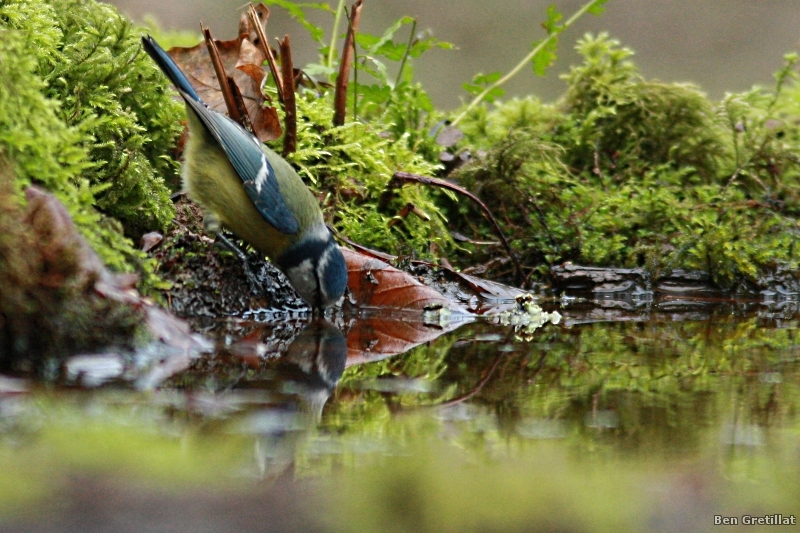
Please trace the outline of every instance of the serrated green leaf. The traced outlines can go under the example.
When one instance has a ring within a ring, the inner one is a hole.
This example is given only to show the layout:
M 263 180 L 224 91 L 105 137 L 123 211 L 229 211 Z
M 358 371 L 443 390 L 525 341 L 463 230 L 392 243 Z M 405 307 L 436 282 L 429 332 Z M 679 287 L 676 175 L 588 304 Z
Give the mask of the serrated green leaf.
M 490 103 L 494 102 L 498 99 L 503 97 L 506 91 L 500 87 L 494 87 L 485 95 L 485 100 Z
M 474 96 L 478 95 L 484 90 L 481 86 L 466 82 L 462 83 L 462 88 L 468 93 Z
M 564 29 L 559 23 L 560 20 L 562 20 L 563 16 L 559 11 L 557 11 L 554 4 L 551 4 L 547 10 L 547 19 L 542 25 L 548 34 L 557 33 Z
M 405 15 L 396 21 L 388 28 L 384 32 L 380 38 L 373 44 L 371 48 L 366 48 L 370 53 L 374 53 L 382 46 L 386 43 L 390 43 L 392 40 L 396 32 L 404 25 L 414 23 L 414 18 Z
M 431 48 L 436 47 L 443 49 L 453 49 L 456 47 L 451 43 L 431 37 L 424 39 L 420 39 L 413 43 L 409 51 L 409 57 L 416 58 Z
M 556 52 L 558 43 L 557 37 L 552 37 L 532 58 L 533 69 L 536 74 L 543 77 L 547 69 L 554 63 L 557 58 Z M 533 43 L 533 47 L 539 46 L 541 41 Z
M 392 92 L 389 86 L 385 85 L 372 84 L 368 85 L 364 84 L 353 85 L 359 96 L 359 104 L 362 108 L 367 105 L 372 104 L 384 105 L 389 99 Z
M 501 78 L 502 74 L 501 72 L 493 72 L 488 74 L 478 73 L 473 77 L 472 83 L 482 85 L 488 85 L 497 81 Z

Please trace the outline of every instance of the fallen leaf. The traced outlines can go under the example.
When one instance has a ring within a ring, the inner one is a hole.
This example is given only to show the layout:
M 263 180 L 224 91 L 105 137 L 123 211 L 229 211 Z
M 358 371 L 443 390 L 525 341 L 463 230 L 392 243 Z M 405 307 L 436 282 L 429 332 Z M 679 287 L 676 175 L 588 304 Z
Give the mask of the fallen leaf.
M 466 309 L 459 303 L 446 297 L 434 289 L 426 286 L 410 275 L 380 260 L 343 248 L 348 270 L 348 284 L 352 303 L 359 308 L 410 310 L 422 311 L 427 309 L 444 308 L 460 312 L 467 313 Z
M 245 9 L 240 22 L 240 34 L 236 39 L 224 41 L 214 40 L 227 76 L 232 77 L 242 96 L 255 134 L 263 142 L 280 138 L 282 131 L 276 108 L 267 104 L 267 99 L 261 89 L 268 72 L 263 66 L 266 59 L 261 47 L 254 45 L 258 38 Z M 169 50 L 169 54 L 186 75 L 188 80 L 208 107 L 221 113 L 227 114 L 227 108 L 205 43 L 201 42 L 194 46 L 187 48 L 176 47 Z M 257 12 L 265 25 L 269 12 L 265 7 L 254 4 Z

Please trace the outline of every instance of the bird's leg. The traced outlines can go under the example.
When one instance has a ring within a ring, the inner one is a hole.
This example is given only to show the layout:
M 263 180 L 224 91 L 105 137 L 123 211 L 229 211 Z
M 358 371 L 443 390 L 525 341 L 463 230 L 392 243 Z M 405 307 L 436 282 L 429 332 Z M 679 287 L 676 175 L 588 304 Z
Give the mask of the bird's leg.
M 220 232 L 215 235 L 220 242 L 237 256 L 242 263 L 242 267 L 251 287 L 251 292 L 258 294 L 262 294 L 262 286 L 255 274 L 251 271 L 246 254 L 237 246 Z
M 242 267 L 244 270 L 244 274 L 250 284 L 250 291 L 255 294 L 262 294 L 261 284 L 256 276 L 250 268 L 245 253 L 239 249 L 239 247 L 232 243 L 226 236 L 222 234 L 222 226 L 219 222 L 219 219 L 211 213 L 203 213 L 203 228 L 208 233 L 212 233 L 217 236 L 217 240 L 220 242 L 229 250 L 242 262 Z
M 219 220 L 213 215 L 205 214 L 203 222 L 206 232 L 215 234 L 218 241 L 220 242 L 240 259 L 245 274 L 249 282 L 252 294 L 262 294 L 262 286 L 255 274 L 251 271 L 246 254 L 223 234 Z

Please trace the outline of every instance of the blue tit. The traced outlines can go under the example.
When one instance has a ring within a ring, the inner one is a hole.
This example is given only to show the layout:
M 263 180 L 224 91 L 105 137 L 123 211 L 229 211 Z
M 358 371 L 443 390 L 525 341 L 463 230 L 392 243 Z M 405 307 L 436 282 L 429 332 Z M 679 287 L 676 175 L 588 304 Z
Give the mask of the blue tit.
M 344 293 L 347 283 L 347 271 L 344 258 L 324 220 L 317 200 L 288 162 L 227 116 L 209 109 L 202 101 L 178 66 L 151 36 L 142 37 L 143 47 L 175 86 L 186 103 L 189 139 L 185 147 L 182 174 L 183 186 L 190 198 L 201 206 L 208 216 L 265 255 L 285 273 L 300 296 L 316 311 L 323 310 L 338 300 Z

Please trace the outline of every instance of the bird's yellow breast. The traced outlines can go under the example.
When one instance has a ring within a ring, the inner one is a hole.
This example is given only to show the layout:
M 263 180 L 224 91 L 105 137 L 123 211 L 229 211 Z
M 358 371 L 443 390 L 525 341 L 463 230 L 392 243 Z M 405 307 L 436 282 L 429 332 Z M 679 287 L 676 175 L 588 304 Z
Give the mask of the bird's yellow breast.
M 265 255 L 275 260 L 291 244 L 292 236 L 280 233 L 261 216 L 244 189 L 241 180 L 221 148 L 198 122 L 197 127 L 190 128 L 190 137 L 187 143 L 184 156 L 185 164 L 182 172 L 183 186 L 190 198 L 218 219 L 224 227 Z

